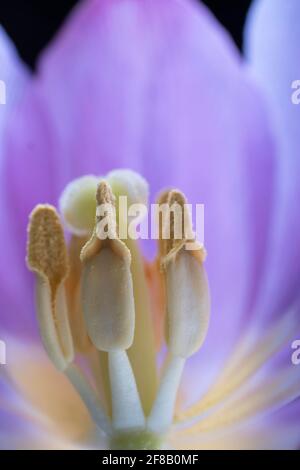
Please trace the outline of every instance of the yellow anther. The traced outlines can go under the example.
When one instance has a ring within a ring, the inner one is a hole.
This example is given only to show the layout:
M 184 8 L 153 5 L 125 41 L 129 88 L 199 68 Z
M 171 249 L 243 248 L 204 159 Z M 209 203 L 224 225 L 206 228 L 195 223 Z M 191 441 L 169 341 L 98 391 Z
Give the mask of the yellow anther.
M 45 348 L 50 358 L 58 369 L 64 370 L 72 362 L 74 354 L 73 349 L 73 343 L 70 330 L 65 296 L 64 283 L 68 273 L 67 255 L 63 232 L 59 218 L 54 208 L 48 205 L 38 205 L 33 211 L 30 217 L 28 232 L 27 261 L 29 268 L 36 273 L 37 277 L 36 289 L 37 303 L 37 310 L 41 334 Z

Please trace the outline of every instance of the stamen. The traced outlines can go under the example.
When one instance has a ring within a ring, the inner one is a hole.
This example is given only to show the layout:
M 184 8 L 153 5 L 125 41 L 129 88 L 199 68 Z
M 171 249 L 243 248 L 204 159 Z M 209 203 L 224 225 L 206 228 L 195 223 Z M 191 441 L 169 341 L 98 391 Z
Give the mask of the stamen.
M 183 193 L 177 190 L 170 190 L 162 193 L 159 198 L 158 202 L 160 206 L 167 206 L 169 217 L 163 218 L 162 213 L 160 213 L 159 224 L 159 256 L 162 263 L 166 262 L 180 251 L 181 248 L 187 248 L 199 261 L 203 263 L 206 257 L 206 252 L 203 245 L 198 242 L 195 238 L 195 234 L 192 227 L 192 222 L 190 214 L 187 208 L 187 201 Z M 189 250 L 190 246 L 192 246 L 192 250 Z
M 191 228 L 192 224 L 186 214 L 183 218 L 184 205 L 186 201 L 184 195 L 178 191 L 170 191 L 167 198 L 170 209 L 175 203 L 175 209 L 171 214 L 169 231 L 170 239 L 160 241 L 161 264 L 165 279 L 167 311 L 167 341 L 171 354 L 182 357 L 188 357 L 195 353 L 201 346 L 205 338 L 208 328 L 210 305 L 208 283 L 203 263 L 205 256 L 204 248 L 199 244 L 192 250 L 187 249 L 187 242 L 191 241 L 183 236 L 187 231 L 186 223 L 188 226 L 188 232 L 192 233 Z M 183 239 L 175 239 L 175 220 L 179 213 L 178 207 L 182 208 L 181 214 Z M 162 232 L 167 229 L 163 227 Z
M 113 420 L 113 426 L 115 430 L 125 430 L 139 428 L 143 428 L 145 424 L 145 419 L 138 392 L 135 380 L 129 360 L 125 351 L 113 351 L 109 353 L 109 370 L 111 381 Z
M 83 308 L 87 327 L 90 338 L 97 349 L 108 352 L 110 386 L 111 390 L 113 426 L 116 430 L 131 429 L 143 427 L 145 420 L 133 372 L 125 350 L 130 347 L 133 341 L 135 316 L 132 278 L 130 268 L 131 259 L 129 250 L 123 242 L 117 238 L 117 228 L 115 211 L 110 209 L 114 204 L 115 200 L 110 187 L 107 182 L 103 181 L 98 185 L 96 196 L 97 206 L 97 212 L 96 226 L 92 237 L 82 250 L 81 258 L 83 263 L 82 298 Z M 109 205 L 106 212 L 102 212 L 103 205 Z M 104 222 L 105 218 L 108 230 L 104 232 Z M 109 238 L 103 237 L 106 232 Z
M 162 194 L 159 204 L 167 204 L 171 210 L 167 219 L 160 218 L 159 232 L 160 236 L 159 246 L 161 265 L 165 281 L 167 320 L 167 342 L 169 355 L 161 381 L 158 393 L 146 425 L 150 431 L 158 433 L 165 433 L 172 422 L 176 397 L 185 363 L 185 359 L 197 351 L 202 344 L 207 333 L 209 316 L 209 293 L 207 280 L 203 265 L 205 254 L 203 247 L 193 239 L 192 224 L 187 214 L 184 210 L 186 202 L 184 195 L 178 191 L 172 191 Z M 176 223 L 181 228 L 182 238 L 176 237 Z M 188 249 L 187 242 L 193 240 L 193 250 Z M 167 233 L 169 238 L 163 237 Z M 185 237 L 188 233 L 190 238 Z
M 52 206 L 44 205 L 39 205 L 33 211 L 30 217 L 28 232 L 27 261 L 29 268 L 36 273 L 37 277 L 36 289 L 38 318 L 42 339 L 46 350 L 50 358 L 58 369 L 63 370 L 73 361 L 74 356 L 73 343 L 69 323 L 65 296 L 64 283 L 68 272 L 67 255 L 63 232 L 58 215 Z
M 82 288 L 82 302 L 86 325 L 90 338 L 98 350 L 107 351 L 126 349 L 131 345 L 133 340 L 135 319 L 133 289 L 130 267 L 131 258 L 129 250 L 120 239 L 100 239 L 103 230 L 99 227 L 102 221 L 101 217 L 97 222 L 93 236 L 83 249 L 81 255 L 81 259 L 83 263 Z M 98 185 L 97 196 L 98 207 L 102 204 L 113 203 L 111 191 L 107 183 L 103 182 Z M 116 223 L 114 219 L 111 223 L 111 227 L 115 227 Z M 110 229 L 114 232 L 114 228 Z
M 37 207 L 30 216 L 27 260 L 30 269 L 36 273 L 38 315 L 43 342 L 50 358 L 57 368 L 63 371 L 81 396 L 96 424 L 109 436 L 111 445 L 117 448 L 124 445 L 129 448 L 137 444 L 146 448 L 161 446 L 162 440 L 172 423 L 176 398 L 186 359 L 197 351 L 204 341 L 208 326 L 210 302 L 208 285 L 204 267 L 205 249 L 196 241 L 184 194 L 176 190 L 163 192 L 159 202 L 167 209 L 169 216 L 159 218 L 159 256 L 155 263 L 162 270 L 157 280 L 161 289 L 161 301 L 166 304 L 166 339 L 168 350 L 167 359 L 158 388 L 154 334 L 150 310 L 149 287 L 146 280 L 144 261 L 136 241 L 122 235 L 120 229 L 127 226 L 129 216 L 119 200 L 120 196 L 128 197 L 128 204 L 139 203 L 147 204 L 149 186 L 141 176 L 129 170 L 120 170 L 109 173 L 105 181 L 93 176 L 79 178 L 68 185 L 59 202 L 65 222 L 72 234 L 69 247 L 70 271 L 62 226 L 54 207 L 46 205 Z M 74 364 L 74 346 L 90 369 L 91 377 Z
M 195 353 L 202 345 L 207 333 L 209 318 L 209 300 L 208 285 L 205 271 L 203 265 L 190 253 L 183 249 L 174 258 L 169 260 L 165 266 L 165 273 L 168 321 L 167 328 L 167 342 L 171 353 L 177 356 L 188 357 Z
M 152 432 L 159 434 L 164 434 L 168 429 L 172 422 L 176 398 L 182 375 L 183 370 L 185 363 L 185 359 L 180 357 L 170 357 L 165 368 L 160 387 L 150 415 L 147 421 L 147 428 Z

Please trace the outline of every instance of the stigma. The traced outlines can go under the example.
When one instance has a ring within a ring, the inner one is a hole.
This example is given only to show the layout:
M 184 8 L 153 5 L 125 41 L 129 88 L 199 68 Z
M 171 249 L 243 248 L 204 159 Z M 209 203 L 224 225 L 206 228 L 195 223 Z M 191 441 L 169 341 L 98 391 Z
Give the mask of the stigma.
M 51 205 L 38 205 L 30 215 L 28 230 L 27 264 L 36 277 L 36 308 L 41 338 L 49 358 L 57 369 L 66 375 L 80 395 L 97 427 L 107 436 L 108 447 L 112 449 L 157 449 L 163 446 L 174 419 L 178 391 L 182 383 L 182 374 L 186 361 L 201 348 L 208 330 L 210 307 L 209 288 L 204 266 L 206 253 L 204 247 L 196 240 L 190 215 L 184 210 L 187 202 L 183 193 L 176 189 L 165 191 L 159 196 L 157 203 L 158 253 L 154 262 L 146 262 L 137 240 L 128 228 L 135 218 L 123 209 L 120 201 L 126 198 L 129 204 L 148 206 L 148 184 L 141 176 L 131 170 L 115 170 L 105 177 L 85 176 L 69 183 L 59 199 L 59 211 Z M 164 345 L 167 351 L 163 367 L 158 369 L 157 357 Z M 65 239 L 65 231 L 69 233 Z

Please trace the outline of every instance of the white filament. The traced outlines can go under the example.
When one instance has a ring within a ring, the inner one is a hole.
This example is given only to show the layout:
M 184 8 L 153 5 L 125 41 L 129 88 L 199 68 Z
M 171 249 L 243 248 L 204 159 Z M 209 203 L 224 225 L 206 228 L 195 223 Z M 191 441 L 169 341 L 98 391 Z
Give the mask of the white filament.
M 158 434 L 162 434 L 166 432 L 172 423 L 176 398 L 182 375 L 183 370 L 185 363 L 185 358 L 172 356 L 169 360 L 165 369 L 155 401 L 149 417 L 147 421 L 147 428 L 151 431 Z
M 143 428 L 145 425 L 145 418 L 136 384 L 135 378 L 126 351 L 122 350 L 112 351 L 108 352 L 109 362 L 109 372 L 111 389 L 112 407 L 112 414 L 113 428 L 116 430 L 126 430 L 138 428 Z

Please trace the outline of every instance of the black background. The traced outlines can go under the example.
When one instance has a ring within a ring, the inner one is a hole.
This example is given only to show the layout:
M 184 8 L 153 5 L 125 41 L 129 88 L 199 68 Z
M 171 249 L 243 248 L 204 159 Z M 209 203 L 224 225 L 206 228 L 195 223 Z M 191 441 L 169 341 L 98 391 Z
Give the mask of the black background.
M 33 66 L 39 53 L 45 46 L 60 26 L 68 12 L 77 2 L 76 0 L 0 0 L 0 21 L 17 46 L 20 54 L 27 63 Z M 203 0 L 210 8 L 229 31 L 240 48 L 242 44 L 242 32 L 246 13 L 252 0 Z

